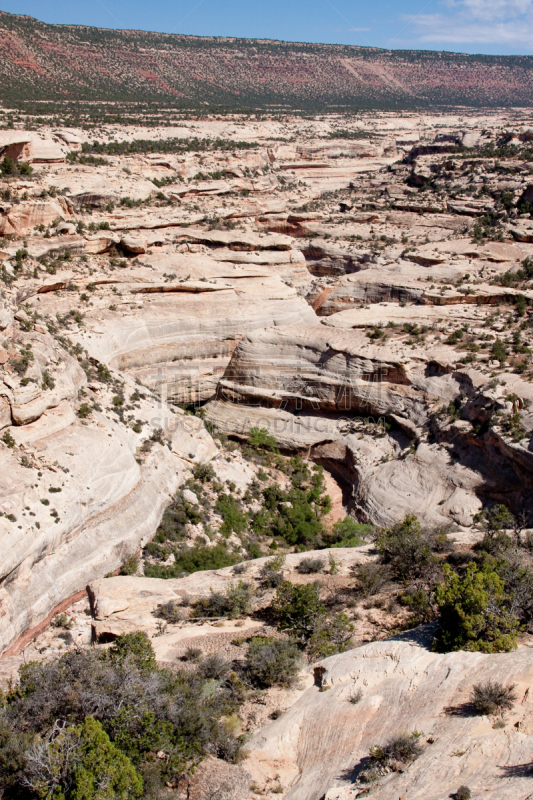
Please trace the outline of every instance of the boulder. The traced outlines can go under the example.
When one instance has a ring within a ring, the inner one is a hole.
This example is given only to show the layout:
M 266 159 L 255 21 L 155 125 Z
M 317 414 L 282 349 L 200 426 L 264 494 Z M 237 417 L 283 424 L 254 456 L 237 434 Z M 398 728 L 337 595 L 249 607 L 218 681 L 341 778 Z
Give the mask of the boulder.
M 192 491 L 189 489 L 184 489 L 182 493 L 182 495 L 185 501 L 189 503 L 194 505 L 198 505 L 198 498 L 196 494 Z
M 147 239 L 143 237 L 139 237 L 130 235 L 122 236 L 120 243 L 123 249 L 132 254 L 142 254 L 146 253 L 148 246 Z

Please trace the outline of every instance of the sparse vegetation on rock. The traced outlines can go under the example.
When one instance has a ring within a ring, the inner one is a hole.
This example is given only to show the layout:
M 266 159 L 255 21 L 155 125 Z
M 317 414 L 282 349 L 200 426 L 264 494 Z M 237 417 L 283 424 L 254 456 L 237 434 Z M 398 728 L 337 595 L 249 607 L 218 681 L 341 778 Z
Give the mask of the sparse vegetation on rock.
M 481 714 L 489 715 L 499 713 L 503 714 L 506 711 L 510 710 L 517 698 L 514 691 L 515 685 L 506 686 L 498 682 L 489 681 L 481 684 L 476 684 L 473 688 L 471 696 L 471 702 L 476 711 Z

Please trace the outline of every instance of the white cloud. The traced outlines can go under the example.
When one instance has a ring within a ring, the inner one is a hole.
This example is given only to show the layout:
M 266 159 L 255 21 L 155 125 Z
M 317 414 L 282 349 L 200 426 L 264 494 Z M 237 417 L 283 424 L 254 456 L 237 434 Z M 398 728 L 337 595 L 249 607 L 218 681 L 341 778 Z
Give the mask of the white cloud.
M 464 10 L 474 18 L 487 19 L 509 19 L 510 17 L 523 14 L 530 10 L 533 4 L 531 0 L 462 0 L 456 1 L 449 4 Z
M 448 13 L 421 14 L 417 16 L 404 17 L 416 28 L 419 42 L 429 42 L 500 44 L 533 48 L 533 0 L 444 0 L 444 5 L 449 9 Z

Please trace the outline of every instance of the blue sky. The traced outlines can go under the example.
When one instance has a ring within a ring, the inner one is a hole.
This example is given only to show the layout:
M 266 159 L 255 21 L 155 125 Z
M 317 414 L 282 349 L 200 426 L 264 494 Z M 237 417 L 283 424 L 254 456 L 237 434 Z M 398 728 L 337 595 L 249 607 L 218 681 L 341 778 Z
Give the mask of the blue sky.
M 71 23 L 116 28 L 130 28 L 201 35 L 215 35 L 282 39 L 287 40 L 368 45 L 387 48 L 440 49 L 472 53 L 513 54 L 533 54 L 533 0 L 375 0 L 261 0 L 93 0 L 89 3 L 75 4 L 70 0 L 0 0 L 0 9 L 14 13 L 27 14 L 49 23 Z

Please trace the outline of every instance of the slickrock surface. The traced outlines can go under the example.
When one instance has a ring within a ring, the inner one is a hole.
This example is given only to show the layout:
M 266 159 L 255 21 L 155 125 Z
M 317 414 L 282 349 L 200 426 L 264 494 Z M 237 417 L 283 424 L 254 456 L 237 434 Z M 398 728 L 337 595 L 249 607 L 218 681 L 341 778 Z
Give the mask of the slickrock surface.
M 84 588 L 88 580 L 118 568 L 126 559 L 150 539 L 168 500 L 187 474 L 192 462 L 208 460 L 216 451 L 216 447 L 203 427 L 194 418 L 185 420 L 167 407 L 145 402 L 138 415 L 145 420 L 143 435 L 151 430 L 151 420 L 162 418 L 169 433 L 168 445 L 156 443 L 141 464 L 134 457 L 144 437 L 128 430 L 108 413 L 93 412 L 91 422 L 79 420 L 70 402 L 56 399 L 53 406 L 28 425 L 11 428 L 16 445 L 2 450 L 2 482 L 0 504 L 4 517 L 0 535 L 4 581 L 0 594 L 0 646 L 5 650 L 22 633 L 36 625 L 64 600 Z
M 532 256 L 530 120 L 525 111 L 489 113 L 324 115 L 319 119 L 167 116 L 165 126 L 36 122 L 28 117 L 2 133 L 0 143 L 16 162 L 16 171 L 1 179 L 0 239 L 0 459 L 4 467 L 0 476 L 0 651 L 14 646 L 18 637 L 43 622 L 56 606 L 113 570 L 153 537 L 167 502 L 190 476 L 193 464 L 219 458 L 225 434 L 245 441 L 252 427 L 266 428 L 286 453 L 300 453 L 324 466 L 339 483 L 345 510 L 361 520 L 387 526 L 411 511 L 430 524 L 454 523 L 468 541 L 474 514 L 491 502 L 505 502 L 513 510 L 530 512 L 533 482 L 530 284 Z M 220 480 L 247 489 L 249 482 L 231 477 L 232 467 Z M 190 406 L 199 402 L 213 438 Z
M 370 343 L 361 331 L 332 330 L 321 326 L 266 329 L 243 337 L 219 385 L 219 399 L 207 405 L 207 417 L 228 432 L 244 437 L 252 427 L 268 427 L 284 447 L 307 449 L 350 482 L 354 504 L 368 521 L 385 526 L 410 511 L 435 525 L 451 517 L 458 525 L 471 525 L 473 515 L 480 509 L 479 495 L 490 494 L 496 485 L 511 495 L 518 490 L 526 494 L 531 483 L 533 464 L 528 446 L 508 443 L 495 432 L 483 441 L 475 441 L 471 425 L 494 390 L 479 393 L 484 377 L 474 370 L 456 367 L 454 350 L 446 344 L 429 349 L 406 348 L 402 342 L 389 342 L 387 347 Z M 464 408 L 470 419 L 440 426 L 435 441 L 420 441 L 436 409 L 464 394 L 473 398 Z M 516 378 L 512 383 L 521 397 L 533 399 L 533 388 Z M 385 418 L 394 422 L 396 432 L 381 427 L 381 438 L 375 436 Z M 369 436 L 364 418 L 371 417 L 373 424 Z M 419 442 L 415 452 L 408 452 L 409 441 Z M 458 461 L 452 453 L 462 452 Z
M 273 798 L 274 776 L 278 776 L 287 800 L 352 800 L 366 795 L 363 785 L 353 785 L 364 766 L 371 747 L 382 744 L 401 731 L 421 732 L 422 754 L 399 773 L 391 773 L 373 787 L 371 796 L 377 800 L 396 800 L 403 797 L 415 800 L 445 800 L 465 784 L 471 789 L 472 797 L 521 800 L 531 797 L 531 750 L 533 742 L 533 702 L 530 691 L 533 672 L 530 644 L 513 653 L 494 655 L 460 652 L 439 655 L 410 640 L 420 633 L 418 629 L 395 640 L 376 642 L 327 659 L 314 666 L 318 684 L 309 688 L 283 717 L 267 726 L 248 744 L 249 754 L 244 764 L 264 797 Z M 504 727 L 495 726 L 495 719 L 476 715 L 468 708 L 468 703 L 473 684 L 489 680 L 516 684 L 517 699 L 506 718 Z M 362 694 L 361 700 L 355 704 L 350 701 L 360 689 Z

